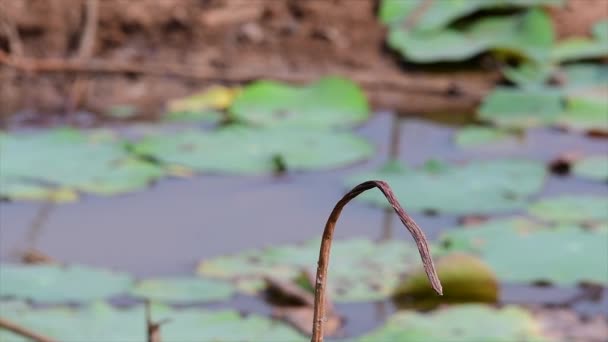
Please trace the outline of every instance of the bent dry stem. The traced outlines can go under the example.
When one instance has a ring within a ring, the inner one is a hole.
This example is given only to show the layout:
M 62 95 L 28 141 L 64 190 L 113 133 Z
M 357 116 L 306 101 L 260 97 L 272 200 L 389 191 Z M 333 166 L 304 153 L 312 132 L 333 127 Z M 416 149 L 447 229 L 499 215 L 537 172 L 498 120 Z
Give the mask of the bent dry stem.
M 326 309 L 326 289 L 327 275 L 331 245 L 335 226 L 343 208 L 354 198 L 366 191 L 377 187 L 384 195 L 400 219 L 403 224 L 413 237 L 417 245 L 418 250 L 421 256 L 424 268 L 434 290 L 440 295 L 442 295 L 442 287 L 436 272 L 424 233 L 401 206 L 387 183 L 382 181 L 372 180 L 360 184 L 355 187 L 349 192 L 336 204 L 329 217 L 326 223 L 322 238 L 316 276 L 315 291 L 314 314 L 312 338 L 311 342 L 322 342 L 324 333 L 324 325 Z

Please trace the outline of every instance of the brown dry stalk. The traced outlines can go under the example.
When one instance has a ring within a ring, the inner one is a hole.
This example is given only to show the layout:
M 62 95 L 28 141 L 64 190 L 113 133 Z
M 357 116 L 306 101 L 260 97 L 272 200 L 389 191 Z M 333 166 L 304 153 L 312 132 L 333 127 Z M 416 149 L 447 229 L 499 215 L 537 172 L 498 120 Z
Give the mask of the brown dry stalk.
M 330 252 L 334 229 L 341 212 L 346 205 L 354 198 L 360 194 L 370 189 L 377 188 L 382 192 L 397 214 L 404 225 L 413 237 L 416 243 L 423 262 L 424 269 L 429 279 L 434 290 L 440 295 L 442 295 L 442 286 L 436 272 L 424 233 L 401 206 L 387 183 L 382 181 L 372 180 L 360 184 L 355 187 L 349 192 L 336 204 L 329 217 L 326 223 L 322 238 L 316 277 L 315 292 L 315 299 L 312 342 L 322 342 L 325 316 L 326 293 L 325 293 Z
M 37 342 L 56 342 L 56 340 L 39 334 L 17 324 L 3 318 L 0 318 L 0 329 L 4 329 L 31 340 Z

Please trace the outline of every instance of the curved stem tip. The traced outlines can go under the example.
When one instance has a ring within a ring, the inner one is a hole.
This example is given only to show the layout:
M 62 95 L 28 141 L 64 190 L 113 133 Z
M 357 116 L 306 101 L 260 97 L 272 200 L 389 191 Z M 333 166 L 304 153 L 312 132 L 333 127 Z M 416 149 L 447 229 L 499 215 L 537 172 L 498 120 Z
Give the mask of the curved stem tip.
M 341 212 L 345 205 L 360 194 L 370 189 L 377 188 L 382 192 L 397 214 L 403 224 L 414 238 L 421 256 L 424 268 L 434 290 L 440 295 L 442 295 L 442 287 L 434 266 L 425 236 L 423 232 L 401 206 L 387 183 L 382 181 L 373 180 L 362 183 L 355 187 L 342 198 L 335 206 L 326 223 L 322 238 L 317 270 L 315 288 L 314 315 L 313 325 L 312 342 L 323 342 L 323 336 L 326 295 L 325 293 L 328 267 L 330 252 L 334 229 Z

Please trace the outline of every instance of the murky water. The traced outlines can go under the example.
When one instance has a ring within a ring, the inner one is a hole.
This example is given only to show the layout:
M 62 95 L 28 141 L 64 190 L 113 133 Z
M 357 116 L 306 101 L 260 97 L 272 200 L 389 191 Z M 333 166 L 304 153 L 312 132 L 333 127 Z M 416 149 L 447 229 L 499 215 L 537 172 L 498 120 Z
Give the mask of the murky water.
M 277 244 L 297 242 L 320 236 L 326 219 L 334 204 L 346 190 L 342 184 L 347 175 L 376 167 L 387 161 L 390 150 L 411 165 L 420 165 L 430 158 L 448 161 L 462 161 L 503 157 L 518 157 L 549 161 L 564 152 L 608 153 L 607 141 L 545 129 L 529 130 L 524 141 L 489 147 L 462 149 L 452 143 L 455 128 L 417 119 L 403 119 L 399 124 L 400 139 L 398 145 L 391 148 L 391 126 L 394 121 L 392 115 L 381 112 L 357 131 L 376 145 L 377 153 L 370 161 L 341 170 L 293 174 L 283 177 L 200 176 L 193 179 L 176 179 L 162 180 L 146 191 L 111 198 L 87 197 L 76 203 L 56 205 L 50 208 L 38 203 L 0 203 L 0 260 L 13 260 L 21 249 L 34 247 L 59 260 L 124 270 L 139 276 L 192 274 L 198 261 L 204 258 Z M 509 285 L 503 287 L 503 302 L 523 304 L 569 304 L 583 313 L 593 314 L 608 311 L 608 294 L 605 290 L 598 300 L 580 296 L 581 290 Z M 376 239 L 386 234 L 389 225 L 395 238 L 410 238 L 406 231 L 382 210 L 354 202 L 346 208 L 336 230 L 336 237 L 364 236 Z M 376 326 L 395 310 L 391 302 L 338 305 L 339 312 L 346 315 L 348 335 L 364 333 Z M 608 193 L 608 186 L 569 177 L 550 176 L 541 195 L 567 193 Z M 430 239 L 436 238 L 443 229 L 457 224 L 457 217 L 442 215 L 432 217 L 414 212 L 413 217 L 425 231 Z M 269 307 L 259 298 L 238 296 L 231 301 L 208 305 L 212 307 L 231 307 L 247 312 L 271 313 Z

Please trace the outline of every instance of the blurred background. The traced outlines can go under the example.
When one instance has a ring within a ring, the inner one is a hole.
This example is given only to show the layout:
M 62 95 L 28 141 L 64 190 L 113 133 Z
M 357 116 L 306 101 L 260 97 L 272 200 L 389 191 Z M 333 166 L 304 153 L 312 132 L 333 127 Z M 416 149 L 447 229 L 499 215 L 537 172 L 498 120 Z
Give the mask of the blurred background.
M 312 286 L 321 234 L 332 207 L 351 187 L 369 179 L 387 180 L 402 205 L 427 235 L 445 293 L 436 297 L 424 275 L 415 244 L 378 189 L 366 192 L 346 207 L 336 229 L 328 282 L 330 304 L 325 331 L 328 340 L 383 341 L 601 341 L 608 339 L 608 67 L 608 0 L 0 0 L 0 341 L 307 341 L 312 325 Z

